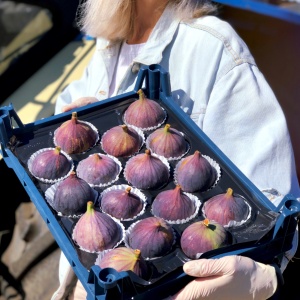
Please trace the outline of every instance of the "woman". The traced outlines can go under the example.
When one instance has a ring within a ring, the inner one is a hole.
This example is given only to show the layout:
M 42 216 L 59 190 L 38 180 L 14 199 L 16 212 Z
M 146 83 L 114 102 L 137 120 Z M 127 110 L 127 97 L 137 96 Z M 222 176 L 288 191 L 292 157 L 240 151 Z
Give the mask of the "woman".
M 284 115 L 270 87 L 256 65 L 249 49 L 229 24 L 212 15 L 216 12 L 215 6 L 209 1 L 187 0 L 87 0 L 81 8 L 82 16 L 80 23 L 82 30 L 88 34 L 97 38 L 96 51 L 81 80 L 75 82 L 69 85 L 57 100 L 56 113 L 63 112 L 122 93 L 133 90 L 138 70 L 141 65 L 159 64 L 170 73 L 171 90 L 174 98 L 181 107 L 212 140 L 257 187 L 266 193 L 274 204 L 278 205 L 284 194 L 292 194 L 296 197 L 300 196 L 299 185 L 296 174 L 292 147 Z M 276 275 L 276 267 L 262 264 L 241 256 L 230 256 L 217 259 L 191 261 L 184 264 L 184 271 L 188 274 L 199 278 L 192 281 L 172 299 L 231 299 L 266 299 L 272 296 L 279 285 Z M 295 234 L 294 246 L 280 264 L 282 272 L 295 252 L 297 243 Z M 75 299 L 85 299 L 86 293 L 79 283 L 75 291 Z M 61 274 L 62 280 L 68 283 L 67 277 L 72 271 L 62 255 L 67 266 Z M 61 299 L 58 295 L 66 292 L 63 283 L 53 299 Z

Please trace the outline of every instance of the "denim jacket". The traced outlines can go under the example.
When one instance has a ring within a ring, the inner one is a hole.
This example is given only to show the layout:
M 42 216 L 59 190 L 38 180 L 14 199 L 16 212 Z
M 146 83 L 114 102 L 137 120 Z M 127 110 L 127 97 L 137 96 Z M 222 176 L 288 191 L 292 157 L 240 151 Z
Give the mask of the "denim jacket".
M 299 185 L 296 174 L 294 157 L 289 134 L 284 114 L 274 94 L 266 80 L 258 68 L 247 46 L 228 23 L 214 16 L 205 16 L 186 22 L 178 20 L 170 8 L 166 8 L 147 41 L 140 54 L 135 58 L 118 87 L 118 95 L 133 90 L 139 69 L 141 65 L 160 64 L 170 75 L 170 81 L 173 98 L 192 119 L 240 170 L 261 190 L 266 190 L 276 206 L 284 195 L 291 193 L 296 197 L 300 196 Z M 58 98 L 56 106 L 56 113 L 60 113 L 63 105 L 84 96 L 96 97 L 99 101 L 108 98 L 109 87 L 117 61 L 121 43 L 112 44 L 103 39 L 97 39 L 95 52 L 81 79 L 70 84 Z

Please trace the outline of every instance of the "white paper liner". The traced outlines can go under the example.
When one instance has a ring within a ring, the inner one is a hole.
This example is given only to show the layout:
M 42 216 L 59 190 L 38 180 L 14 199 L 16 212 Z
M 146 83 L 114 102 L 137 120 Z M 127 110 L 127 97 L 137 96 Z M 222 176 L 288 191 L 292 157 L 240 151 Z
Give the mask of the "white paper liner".
M 57 187 L 64 181 L 60 181 L 50 186 L 45 192 L 45 198 L 47 202 L 57 213 L 57 215 L 65 217 L 74 218 L 80 218 L 83 214 L 64 215 L 64 214 L 56 210 L 53 206 L 53 204 L 55 193 L 57 189 Z M 93 189 L 94 193 L 94 199 L 93 203 L 95 204 L 99 196 L 99 192 Z M 91 200 L 92 202 L 92 199 Z
M 167 223 L 172 224 L 183 224 L 188 222 L 193 219 L 198 215 L 199 209 L 202 203 L 201 202 L 198 197 L 190 193 L 183 192 L 183 194 L 184 194 L 190 198 L 195 208 L 195 212 L 192 215 L 185 219 L 169 220 L 166 219 L 160 216 L 155 215 L 152 210 L 152 207 L 151 209 L 151 213 L 155 216 L 164 219 Z
M 108 188 L 103 191 L 100 196 L 100 206 L 101 210 L 112 217 L 117 219 L 117 218 L 112 216 L 104 211 L 101 206 L 101 200 L 103 196 L 111 191 L 116 190 L 126 191 L 126 188 L 131 187 L 131 189 L 130 193 L 135 195 L 140 198 L 141 202 L 143 203 L 143 207 L 141 211 L 135 216 L 132 218 L 122 219 L 124 218 L 118 219 L 121 221 L 131 221 L 136 219 L 145 213 L 145 211 L 147 203 L 147 198 L 144 193 L 143 193 L 138 189 L 125 184 L 120 184 L 122 185 L 116 185 Z
M 135 225 L 145 219 L 143 219 L 136 221 L 137 222 L 131 224 L 127 229 L 125 233 L 124 242 L 125 246 L 132 249 L 129 244 L 129 236 L 131 232 Z M 176 234 L 174 229 L 172 226 L 173 235 L 174 237 L 172 246 L 171 246 L 169 251 L 171 251 L 171 248 L 175 245 L 176 241 Z M 143 256 L 144 259 L 148 261 L 154 260 L 164 256 L 163 254 L 163 256 L 155 257 L 149 258 L 151 257 L 145 257 Z M 149 241 L 149 243 L 152 243 L 154 241 Z M 168 251 L 165 255 L 168 253 L 169 253 Z
M 243 199 L 244 199 L 245 204 L 248 206 L 248 213 L 247 217 L 243 220 L 238 222 L 238 221 L 231 220 L 228 224 L 224 225 L 223 226 L 223 227 L 228 228 L 233 227 L 237 227 L 242 225 L 247 222 L 250 218 L 252 214 L 252 208 L 249 204 L 245 199 L 243 196 L 236 194 L 235 197 L 239 197 Z M 202 213 L 205 219 L 206 217 L 204 207 L 202 209 Z
M 206 155 L 202 155 L 203 157 L 207 159 L 207 160 L 213 168 L 216 175 L 216 178 L 214 183 L 208 188 L 204 191 L 208 191 L 215 187 L 220 179 L 221 175 L 221 169 L 219 164 L 214 160 L 210 157 Z M 176 165 L 174 171 L 173 179 L 175 184 L 177 185 L 178 184 L 177 177 L 177 170 L 179 165 L 184 158 L 181 159 Z M 198 191 L 193 191 L 195 192 L 199 191 L 197 190 Z M 204 192 L 203 190 L 202 192 Z
M 108 215 L 110 217 L 116 222 L 119 228 L 121 234 L 121 238 L 112 249 L 117 247 L 123 242 L 125 235 L 125 228 L 124 226 L 119 220 Z M 89 253 L 95 253 L 99 254 L 100 253 L 104 251 L 91 251 L 87 249 L 86 249 L 78 244 L 75 240 L 73 234 L 75 229 L 77 225 L 77 223 L 76 223 L 72 232 L 72 239 L 74 242 L 79 248 L 79 249 Z M 107 248 L 106 250 L 108 250 Z
M 112 184 L 118 180 L 121 172 L 123 170 L 122 166 L 122 162 L 121 164 L 120 160 L 113 156 L 108 154 L 96 153 L 101 156 L 105 156 L 110 158 L 117 164 L 119 168 L 119 172 L 115 178 L 109 182 L 105 183 L 97 184 L 95 184 L 88 182 L 89 183 L 91 187 L 99 187 L 101 188 L 106 187 Z M 86 159 L 84 159 L 80 161 L 77 166 L 76 172 L 78 176 L 79 178 L 80 176 L 80 175 L 78 171 L 78 166 Z M 95 154 L 91 154 L 89 156 L 93 155 Z
M 55 150 L 55 147 L 51 147 L 47 148 L 44 148 L 37 151 L 31 155 L 27 163 L 27 164 L 30 174 L 40 181 L 44 183 L 51 184 L 53 184 L 62 180 L 69 176 L 71 172 L 72 172 L 74 168 L 74 164 L 72 159 L 67 153 L 62 150 L 60 150 L 60 153 L 65 156 L 68 160 L 70 164 L 70 169 L 68 173 L 64 176 L 56 179 L 51 179 L 41 178 L 34 175 L 31 170 L 32 170 L 32 164 L 35 158 L 41 153 L 45 151 L 51 150 Z
M 178 160 L 180 159 L 188 153 L 190 149 L 190 145 L 188 141 L 186 140 L 185 139 L 186 145 L 186 151 L 184 153 L 177 157 L 166 157 L 162 155 L 159 155 L 164 157 L 169 161 Z M 149 143 L 150 143 L 152 132 L 147 138 L 145 144 L 146 142 L 146 148 L 150 150 L 151 152 L 151 153 L 155 154 L 153 153 L 158 154 L 150 147 Z M 181 132 L 177 130 L 183 137 L 185 136 L 184 133 Z
M 124 123 L 129 126 L 130 125 L 131 127 L 131 125 L 136 127 L 137 128 L 138 128 L 143 131 L 149 131 L 154 130 L 158 128 L 165 123 L 165 122 L 167 118 L 167 114 L 166 110 L 162 107 L 161 107 L 164 112 L 165 116 L 162 122 L 158 123 L 156 126 L 144 128 L 139 127 L 131 124 L 126 121 L 126 113 L 127 109 L 125 112 L 123 118 Z
M 86 150 L 82 152 L 76 153 L 71 153 L 74 154 L 83 154 L 87 152 L 94 147 L 98 142 L 100 138 L 98 130 L 92 123 L 85 121 L 81 120 L 77 120 L 78 123 L 82 123 L 86 124 L 91 127 L 92 130 L 97 134 L 96 139 L 93 145 Z M 53 137 L 54 135 L 53 141 L 54 145 L 59 146 L 61 146 L 57 143 L 56 138 L 56 131 L 60 128 L 58 127 L 59 128 L 55 129 L 54 133 Z
M 139 150 L 134 153 L 128 156 L 121 156 L 127 158 L 132 156 L 138 153 L 139 153 L 140 149 L 141 149 L 145 142 L 145 138 L 144 134 L 142 130 L 134 126 L 130 125 L 125 125 L 128 126 L 130 128 L 131 128 L 137 132 L 140 138 L 140 144 L 138 149 Z M 100 142 L 102 150 L 107 154 L 111 154 L 109 153 L 107 153 L 103 148 L 103 143 L 102 145 L 103 139 L 103 138 L 108 131 L 109 133 L 109 130 L 113 128 L 113 127 L 103 133 L 102 138 Z M 122 126 L 123 125 L 118 125 L 114 127 L 120 126 Z
M 165 182 L 162 183 L 162 185 L 168 181 L 170 177 L 170 165 L 168 161 L 165 157 L 158 155 L 154 153 L 151 153 L 150 155 L 157 158 L 161 160 L 164 165 L 168 168 L 168 171 L 169 175 Z M 124 175 L 124 179 L 130 184 L 132 184 L 130 180 L 128 179 L 127 174 L 127 166 L 133 158 L 137 157 L 135 156 L 134 156 L 127 160 L 127 161 L 125 165 L 123 175 Z M 143 153 L 139 153 L 141 154 L 136 154 L 139 155 L 143 155 Z

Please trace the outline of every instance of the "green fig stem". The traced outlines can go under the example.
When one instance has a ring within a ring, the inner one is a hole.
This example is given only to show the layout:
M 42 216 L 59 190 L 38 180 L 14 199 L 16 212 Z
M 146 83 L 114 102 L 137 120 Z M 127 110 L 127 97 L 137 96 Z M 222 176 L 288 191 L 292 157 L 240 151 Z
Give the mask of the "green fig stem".
M 226 197 L 228 197 L 228 198 L 233 196 L 233 189 L 232 188 L 228 188 L 226 192 Z
M 141 255 L 141 251 L 138 249 L 134 249 L 134 253 L 137 259 L 139 259 Z
M 59 154 L 61 151 L 61 147 L 60 146 L 56 146 L 54 151 L 55 151 L 56 154 Z
M 205 218 L 207 219 L 205 219 L 201 222 L 207 227 L 208 227 L 210 223 L 209 220 L 210 219 Z
M 127 133 L 128 131 L 128 126 L 124 124 L 122 126 L 123 131 Z
M 144 93 L 142 89 L 140 89 L 136 92 L 139 94 L 139 100 L 141 100 L 142 101 L 146 99 L 144 98 L 146 98 Z
M 94 212 L 94 203 L 92 201 L 88 201 L 87 204 L 87 213 L 89 214 L 93 214 Z
M 71 120 L 76 123 L 78 119 L 77 112 L 72 112 Z
M 164 128 L 165 133 L 166 132 L 169 132 L 169 130 L 171 126 L 170 124 L 166 124 Z

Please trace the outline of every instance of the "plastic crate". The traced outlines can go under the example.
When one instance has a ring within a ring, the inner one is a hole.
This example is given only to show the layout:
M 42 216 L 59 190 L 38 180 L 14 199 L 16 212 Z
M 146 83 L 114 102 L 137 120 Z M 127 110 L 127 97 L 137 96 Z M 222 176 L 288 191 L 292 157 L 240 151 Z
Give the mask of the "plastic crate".
M 252 210 L 251 218 L 244 224 L 236 228 L 230 229 L 235 242 L 230 246 L 206 252 L 200 258 L 220 257 L 225 255 L 234 254 L 244 255 L 264 263 L 270 263 L 276 260 L 280 260 L 284 252 L 292 248 L 292 240 L 296 229 L 300 208 L 299 202 L 290 195 L 286 195 L 279 206 L 275 207 L 256 187 L 220 150 L 192 120 L 184 113 L 171 96 L 169 79 L 169 75 L 158 64 L 140 68 L 134 91 L 86 106 L 76 110 L 79 119 L 90 122 L 96 126 L 101 136 L 105 131 L 113 126 L 123 124 L 123 114 L 129 104 L 138 98 L 137 91 L 142 87 L 148 98 L 157 100 L 167 112 L 167 123 L 183 132 L 190 145 L 189 153 L 198 150 L 214 159 L 219 165 L 221 170 L 221 178 L 216 186 L 208 191 L 195 193 L 202 202 L 217 194 L 225 192 L 228 187 L 244 197 L 250 205 Z M 102 269 L 94 263 L 97 255 L 82 251 L 72 242 L 71 233 L 76 219 L 59 216 L 48 204 L 45 199 L 44 194 L 49 185 L 41 182 L 32 177 L 27 167 L 27 162 L 31 154 L 42 148 L 53 147 L 53 131 L 63 122 L 70 119 L 72 111 L 64 113 L 24 125 L 19 118 L 12 105 L 0 107 L 0 131 L 1 153 L 8 167 L 12 168 L 53 235 L 57 243 L 67 258 L 78 277 L 87 291 L 87 299 L 162 299 L 182 288 L 192 277 L 186 275 L 182 270 L 182 266 L 188 259 L 181 250 L 179 245 L 175 245 L 170 253 L 160 258 L 151 260 L 152 276 L 149 280 L 142 279 L 130 271 L 118 272 L 110 268 Z M 71 155 L 72 159 L 77 162 L 94 152 L 103 152 L 98 144 L 85 154 Z M 187 225 L 202 218 L 200 215 L 186 224 L 173 225 L 179 235 Z M 144 191 L 150 202 L 159 191 Z M 172 178 L 163 189 L 171 189 L 175 185 Z M 128 184 L 121 175 L 119 180 L 116 184 Z M 132 222 L 124 222 L 125 229 L 129 227 Z M 173 169 L 178 161 L 172 161 L 170 165 Z M 141 218 L 152 215 L 147 211 Z M 126 159 L 121 159 L 122 165 L 126 164 Z M 144 145 L 140 152 L 145 150 Z

